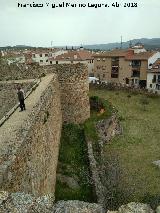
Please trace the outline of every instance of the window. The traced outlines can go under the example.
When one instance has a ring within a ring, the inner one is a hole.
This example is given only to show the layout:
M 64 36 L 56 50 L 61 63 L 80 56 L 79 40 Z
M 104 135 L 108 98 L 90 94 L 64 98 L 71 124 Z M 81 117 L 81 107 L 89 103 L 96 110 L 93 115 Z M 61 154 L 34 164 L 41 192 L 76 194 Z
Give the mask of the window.
M 150 88 L 152 88 L 152 84 L 150 84 Z
M 89 77 L 94 77 L 94 73 L 89 73 Z
M 97 70 L 100 69 L 100 66 L 97 66 Z
M 40 63 L 43 63 L 43 60 L 40 60 Z
M 52 64 L 52 61 L 50 61 L 50 64 Z
M 152 81 L 152 83 L 156 83 L 156 75 L 154 75 Z
M 156 89 L 159 90 L 160 90 L 160 85 L 158 84 L 156 84 Z
M 45 61 L 48 62 L 48 60 Z
M 40 57 L 42 57 L 42 54 L 40 54 Z
M 56 64 L 58 64 L 58 61 L 56 61 Z
M 135 79 L 135 84 L 139 83 L 138 82 L 138 79 Z
M 140 72 L 136 70 L 133 70 L 132 73 L 132 77 L 140 77 Z
M 105 74 L 103 74 L 103 78 L 105 78 Z
M 117 67 L 112 67 L 111 74 L 111 78 L 118 78 L 119 68 Z
M 141 61 L 139 60 L 134 60 L 132 61 L 132 65 L 133 69 L 135 67 L 140 67 L 141 65 Z
M 45 54 L 45 57 L 48 57 L 48 54 Z
M 118 78 L 119 72 L 119 58 L 117 57 L 112 57 L 111 62 L 111 78 Z
M 106 66 L 102 66 L 102 70 L 106 70 Z

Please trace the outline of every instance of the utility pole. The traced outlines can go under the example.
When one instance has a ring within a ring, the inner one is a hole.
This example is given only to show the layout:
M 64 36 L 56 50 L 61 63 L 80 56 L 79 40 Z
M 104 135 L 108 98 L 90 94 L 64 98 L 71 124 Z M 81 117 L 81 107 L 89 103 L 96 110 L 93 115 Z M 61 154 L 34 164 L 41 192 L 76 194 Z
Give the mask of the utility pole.
M 132 46 L 132 41 L 130 39 L 129 48 L 133 47 Z
M 120 47 L 122 50 L 123 40 L 122 35 L 121 37 L 121 47 Z

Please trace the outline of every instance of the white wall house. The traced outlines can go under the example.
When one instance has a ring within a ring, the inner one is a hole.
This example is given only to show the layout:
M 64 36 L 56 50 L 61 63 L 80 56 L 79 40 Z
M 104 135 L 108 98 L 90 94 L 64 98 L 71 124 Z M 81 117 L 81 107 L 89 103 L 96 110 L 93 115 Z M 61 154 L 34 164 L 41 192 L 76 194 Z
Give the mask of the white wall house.
M 143 52 L 147 52 L 147 51 L 142 44 L 137 44 L 133 46 L 132 49 L 133 49 L 135 54 L 142 53 Z
M 65 53 L 67 53 L 67 51 L 65 50 L 58 50 L 56 51 L 55 51 L 51 52 L 53 51 L 43 52 L 39 51 L 39 52 L 32 53 L 32 60 L 35 62 L 39 63 L 39 65 L 43 66 L 53 64 L 50 62 L 50 58 L 56 58 L 56 57 Z
M 33 62 L 36 62 L 40 64 L 38 65 L 44 66 L 45 65 L 49 65 L 49 53 L 45 52 L 47 53 L 43 53 L 39 52 L 40 53 L 32 53 L 32 58 Z
M 160 59 L 158 59 L 154 64 L 153 62 L 152 68 L 148 70 L 147 77 L 147 88 L 149 91 L 158 92 L 160 95 Z
M 157 61 L 158 58 L 159 60 L 160 56 L 160 52 L 154 52 L 156 53 L 152 55 L 148 60 L 148 69 L 151 69 L 153 64 Z
M 149 91 L 158 92 L 160 95 L 160 69 L 156 71 L 149 71 L 147 75 L 147 88 Z

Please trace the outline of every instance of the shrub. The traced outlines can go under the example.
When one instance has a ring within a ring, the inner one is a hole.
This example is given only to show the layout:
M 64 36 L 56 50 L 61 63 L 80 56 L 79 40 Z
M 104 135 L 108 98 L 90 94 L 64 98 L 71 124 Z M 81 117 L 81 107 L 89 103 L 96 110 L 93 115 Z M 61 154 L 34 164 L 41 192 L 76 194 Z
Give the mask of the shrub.
M 93 96 L 91 97 L 90 98 L 90 106 L 91 110 L 94 110 L 98 112 L 102 109 L 104 109 L 104 106 L 102 100 L 97 96 Z

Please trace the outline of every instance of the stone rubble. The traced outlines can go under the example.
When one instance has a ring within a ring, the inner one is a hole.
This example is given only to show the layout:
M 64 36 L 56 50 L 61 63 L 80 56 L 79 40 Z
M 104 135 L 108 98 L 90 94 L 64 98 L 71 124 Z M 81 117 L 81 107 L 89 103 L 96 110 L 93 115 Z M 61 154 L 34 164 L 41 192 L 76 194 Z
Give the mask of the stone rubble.
M 53 194 L 49 194 L 38 198 L 36 198 L 29 194 L 21 193 L 8 193 L 4 191 L 0 191 L 0 212 L 5 213 L 154 213 L 154 212 L 149 205 L 141 203 L 137 203 L 133 202 L 122 206 L 116 211 L 109 211 L 111 210 L 106 211 L 103 209 L 101 205 L 94 203 L 89 203 L 81 201 L 74 200 L 70 201 L 60 201 L 56 203 L 54 203 L 55 198 Z M 157 208 L 155 213 L 160 213 L 160 206 Z
M 130 203 L 126 205 L 121 206 L 118 210 L 119 211 L 109 211 L 106 213 L 152 213 L 154 212 L 149 205 L 145 204 L 132 202 L 133 203 Z

